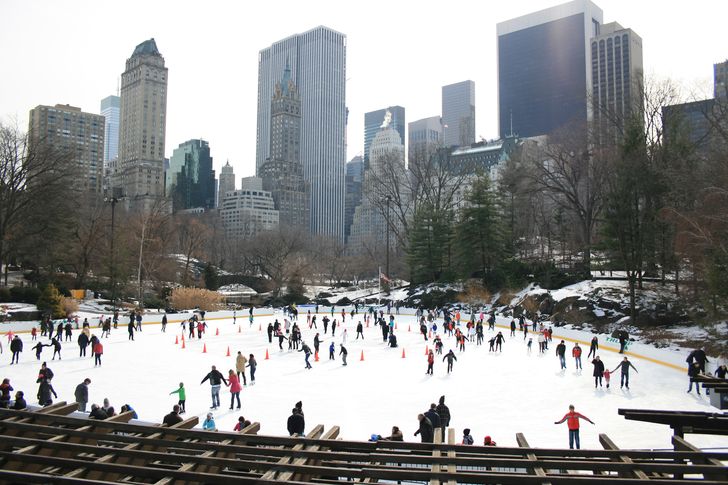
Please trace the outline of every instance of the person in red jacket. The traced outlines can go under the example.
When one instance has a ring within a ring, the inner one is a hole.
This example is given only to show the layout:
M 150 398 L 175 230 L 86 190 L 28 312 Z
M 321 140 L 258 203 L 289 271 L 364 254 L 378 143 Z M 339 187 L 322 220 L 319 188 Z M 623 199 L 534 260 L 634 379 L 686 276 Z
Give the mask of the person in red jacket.
M 582 369 L 581 360 L 582 350 L 578 343 L 575 343 L 575 345 L 572 350 L 572 355 L 575 359 L 576 367 L 576 369 Z
M 433 374 L 434 358 L 434 354 L 432 350 L 430 350 L 427 357 L 428 366 L 426 374 L 430 374 L 431 375 Z
M 565 414 L 561 420 L 555 422 L 554 424 L 560 424 L 566 421 L 569 431 L 569 448 L 574 449 L 574 442 L 576 445 L 576 449 L 580 449 L 579 428 L 580 424 L 578 419 L 583 419 L 594 425 L 595 423 L 585 416 L 579 413 L 575 412 L 575 408 L 574 405 L 569 405 L 569 412 Z
M 97 340 L 93 347 L 93 352 L 95 359 L 95 366 L 101 366 L 101 356 L 103 353 L 103 346 L 100 340 Z
M 231 397 L 230 411 L 231 409 L 232 411 L 235 400 L 237 400 L 237 409 L 241 409 L 241 404 L 240 397 L 241 387 L 240 382 L 235 372 L 231 369 L 229 371 L 228 382 L 228 386 L 230 387 Z

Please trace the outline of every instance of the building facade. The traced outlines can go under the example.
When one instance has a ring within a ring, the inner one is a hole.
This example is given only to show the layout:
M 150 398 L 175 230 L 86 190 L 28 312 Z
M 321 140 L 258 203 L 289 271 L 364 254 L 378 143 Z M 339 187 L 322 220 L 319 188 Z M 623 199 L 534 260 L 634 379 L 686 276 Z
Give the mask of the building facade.
M 166 196 L 171 199 L 174 212 L 196 208 L 211 209 L 215 207 L 215 172 L 213 168 L 213 159 L 210 154 L 209 142 L 198 139 L 192 139 L 181 144 L 174 150 L 170 160 L 170 166 L 166 173 Z
M 409 123 L 408 128 L 408 155 L 407 159 L 410 167 L 419 159 L 426 158 L 443 146 L 442 123 L 442 119 L 438 116 L 426 118 Z
M 639 116 L 642 101 L 643 73 L 642 39 L 630 29 L 626 29 L 614 21 L 600 26 L 600 33 L 591 39 L 591 49 L 590 54 L 592 75 L 591 97 L 592 111 L 597 128 L 596 133 L 603 138 L 612 139 L 619 138 L 625 127 L 625 121 L 633 115 Z
M 103 157 L 104 147 L 104 117 L 97 114 L 87 113 L 76 107 L 58 104 L 54 106 L 40 105 L 30 111 L 29 118 L 29 136 L 31 144 L 44 144 L 62 153 L 66 153 L 69 158 L 69 165 L 68 169 L 74 172 L 73 182 L 75 190 L 98 194 L 102 194 L 103 171 L 104 161 Z
M 246 177 L 242 179 L 241 189 L 227 193 L 219 209 L 220 218 L 227 237 L 235 238 L 244 237 L 250 237 L 261 231 L 277 229 L 279 224 L 279 215 L 270 192 L 264 191 L 262 187 L 262 179 L 258 177 Z
M 164 165 L 166 122 L 166 110 L 168 70 L 153 38 L 138 45 L 131 56 L 126 62 L 126 69 L 121 76 L 120 109 L 119 155 L 116 173 L 112 174 L 112 184 L 120 189 L 129 207 L 140 207 L 147 206 L 164 197 L 165 191 Z
M 346 164 L 346 179 L 345 202 L 345 240 L 348 244 L 351 232 L 351 226 L 353 222 L 353 218 L 356 207 L 361 204 L 362 196 L 363 170 L 364 164 L 362 156 L 355 156 Z
M 442 87 L 442 113 L 443 143 L 445 147 L 457 147 L 468 146 L 475 142 L 475 86 L 473 81 L 468 80 Z
M 591 106 L 588 102 L 589 92 L 592 86 L 592 67 L 590 62 L 591 38 L 599 35 L 603 17 L 602 10 L 588 0 L 576 0 L 567 3 L 506 21 L 497 24 L 499 127 L 500 139 L 513 134 L 523 137 L 530 137 L 548 134 L 572 122 L 584 122 L 591 118 Z
M 728 60 L 718 63 L 714 64 L 714 98 L 724 98 L 728 97 Z
M 263 190 L 270 192 L 274 200 L 275 206 L 279 213 L 279 224 L 284 227 L 301 227 L 308 231 L 310 226 L 310 184 L 305 180 L 300 159 L 301 131 L 301 102 L 297 88 L 291 77 L 290 66 L 286 65 L 281 81 L 276 85 L 271 103 L 270 156 L 260 167 L 259 174 L 263 182 Z
M 364 120 L 364 152 L 363 157 L 365 166 L 369 164 L 369 150 L 372 141 L 381 128 L 382 122 L 388 110 L 391 115 L 391 124 L 400 136 L 401 140 L 405 140 L 405 129 L 406 125 L 405 108 L 398 106 L 391 106 L 389 107 L 365 113 Z
M 120 109 L 120 97 L 112 95 L 103 99 L 100 104 L 100 113 L 105 119 L 105 134 L 104 157 L 104 165 L 107 166 L 109 161 L 118 158 L 119 131 Z
M 259 51 L 256 156 L 256 172 L 260 177 L 263 164 L 271 157 L 271 103 L 276 85 L 286 65 L 290 66 L 291 78 L 298 90 L 301 104 L 300 145 L 300 159 L 304 178 L 310 185 L 310 229 L 312 233 L 331 236 L 343 241 L 344 237 L 345 143 L 346 121 L 345 91 L 346 69 L 346 36 L 326 27 L 321 26 L 300 34 L 295 34 Z
M 227 192 L 234 191 L 236 187 L 234 170 L 227 160 L 226 165 L 221 168 L 218 185 L 218 194 L 216 203 L 216 207 L 221 207 L 223 201 Z

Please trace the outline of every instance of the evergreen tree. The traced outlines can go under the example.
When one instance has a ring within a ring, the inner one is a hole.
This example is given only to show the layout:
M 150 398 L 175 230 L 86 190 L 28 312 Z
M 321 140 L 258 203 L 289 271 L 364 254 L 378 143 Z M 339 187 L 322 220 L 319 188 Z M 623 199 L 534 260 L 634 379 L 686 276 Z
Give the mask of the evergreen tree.
M 210 290 L 217 290 L 219 287 L 219 280 L 218 276 L 217 271 L 209 262 L 205 267 L 204 271 L 204 275 L 205 287 Z
M 500 263 L 504 256 L 504 227 L 496 195 L 492 190 L 489 178 L 484 175 L 478 177 L 473 184 L 466 198 L 467 205 L 461 212 L 461 218 L 456 227 L 457 260 L 462 274 L 466 277 L 478 275 L 485 286 L 493 282 L 488 279 L 494 268 Z
M 453 239 L 452 212 L 443 210 L 438 210 L 430 204 L 424 203 L 417 210 L 414 215 L 407 258 L 410 268 L 413 283 L 447 281 L 453 277 L 452 263 L 453 259 Z
M 66 313 L 62 305 L 62 297 L 57 288 L 52 284 L 47 284 L 44 288 L 36 304 L 39 311 L 50 314 L 51 318 L 65 318 Z

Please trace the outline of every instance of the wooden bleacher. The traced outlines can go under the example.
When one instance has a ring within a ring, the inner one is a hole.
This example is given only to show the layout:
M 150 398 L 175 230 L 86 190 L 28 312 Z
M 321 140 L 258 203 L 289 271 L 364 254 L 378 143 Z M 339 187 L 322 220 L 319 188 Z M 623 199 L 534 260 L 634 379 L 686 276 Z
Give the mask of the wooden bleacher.
M 239 433 L 215 432 L 193 429 L 198 418 L 190 418 L 172 428 L 131 422 L 128 413 L 102 422 L 72 414 L 76 404 L 59 403 L 37 411 L 0 409 L 0 483 L 152 484 L 205 483 L 223 484 L 330 483 L 345 481 L 374 483 L 380 481 L 410 483 L 452 484 L 460 483 L 539 484 L 587 484 L 596 483 L 673 485 L 697 481 L 708 484 L 728 484 L 728 452 L 707 452 L 697 449 L 679 436 L 674 437 L 675 449 L 670 451 L 621 450 L 607 435 L 600 435 L 602 450 L 580 450 L 531 448 L 522 433 L 517 435 L 518 447 L 465 446 L 454 444 L 454 430 L 447 430 L 447 443 L 430 444 L 386 441 L 368 442 L 340 440 L 338 426 L 327 430 L 321 425 L 315 426 L 306 437 L 296 438 L 257 435 L 260 425 L 256 422 Z M 442 440 L 438 429 L 437 442 Z

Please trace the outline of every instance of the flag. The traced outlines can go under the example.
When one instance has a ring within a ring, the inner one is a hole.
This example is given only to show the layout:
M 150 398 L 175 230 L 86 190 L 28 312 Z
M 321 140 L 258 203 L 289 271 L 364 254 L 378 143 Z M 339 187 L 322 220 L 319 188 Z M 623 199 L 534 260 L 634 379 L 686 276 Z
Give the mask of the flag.
M 389 278 L 380 270 L 379 275 L 380 280 L 386 283 L 391 283 L 391 279 Z

